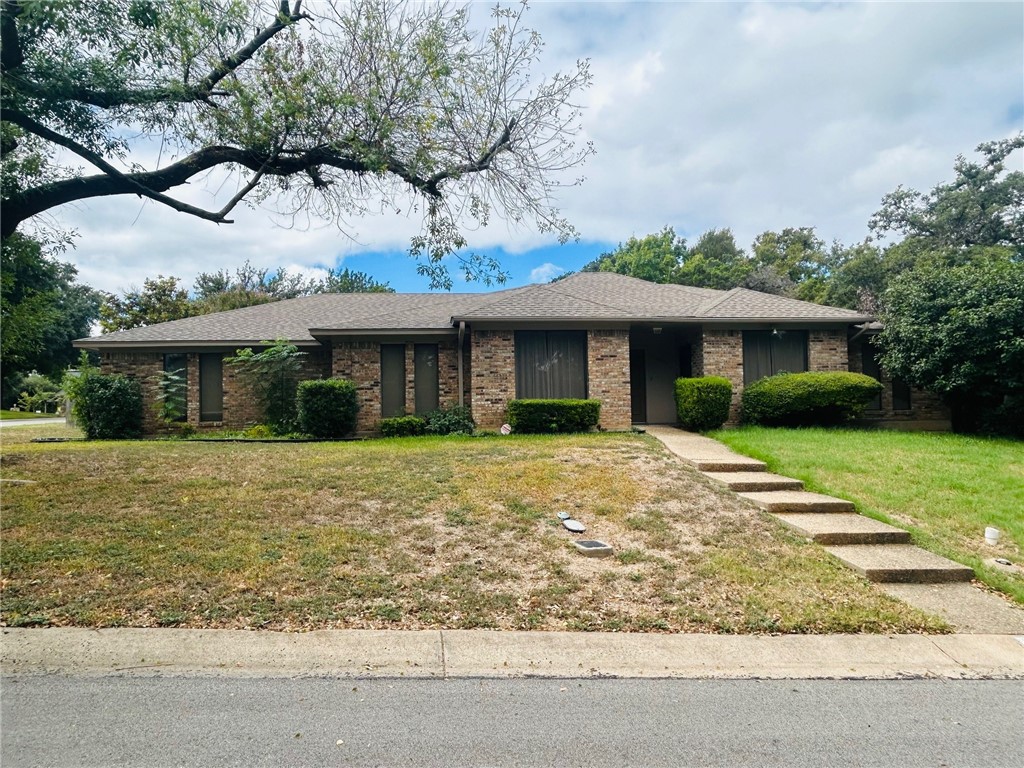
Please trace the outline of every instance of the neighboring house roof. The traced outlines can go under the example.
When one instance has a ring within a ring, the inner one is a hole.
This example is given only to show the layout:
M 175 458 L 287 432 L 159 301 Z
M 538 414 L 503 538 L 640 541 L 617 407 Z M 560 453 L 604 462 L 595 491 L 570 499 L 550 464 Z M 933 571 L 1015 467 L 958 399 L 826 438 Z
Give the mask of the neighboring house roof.
M 183 319 L 76 341 L 76 346 L 96 348 L 215 345 L 248 345 L 283 338 L 300 345 L 316 345 L 318 336 L 373 332 L 450 333 L 459 322 L 699 322 L 742 322 L 861 323 L 874 319 L 857 311 L 830 307 L 739 288 L 727 291 L 653 283 L 613 273 L 580 272 L 557 282 L 485 293 L 392 294 L 381 293 L 321 294 Z

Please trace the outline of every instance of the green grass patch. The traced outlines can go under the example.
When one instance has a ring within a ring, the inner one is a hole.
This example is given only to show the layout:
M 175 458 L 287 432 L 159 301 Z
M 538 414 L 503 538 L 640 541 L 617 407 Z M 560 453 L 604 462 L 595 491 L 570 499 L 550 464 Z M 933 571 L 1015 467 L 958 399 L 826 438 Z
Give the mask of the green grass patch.
M 742 453 L 765 461 L 771 471 L 803 480 L 808 489 L 852 500 L 862 514 L 908 529 L 918 545 L 972 567 L 980 580 L 1024 603 L 1024 579 L 988 565 L 985 560 L 1002 556 L 1020 564 L 1024 558 L 1024 442 L 942 433 L 841 429 L 795 429 L 749 427 L 718 431 L 713 436 Z M 1002 530 L 999 546 L 988 546 L 984 540 L 984 529 L 990 525 Z
M 30 437 L 74 434 L 58 425 L 4 430 L 0 456 L 3 478 L 35 481 L 3 488 L 1 620 L 10 626 L 167 626 L 303 630 L 325 628 L 474 628 L 555 630 L 753 632 L 885 632 L 944 631 L 946 625 L 883 594 L 731 495 L 709 486 L 646 435 L 622 434 L 488 438 L 426 438 L 334 443 L 210 443 L 185 441 L 32 443 Z M 620 556 L 601 560 L 578 556 L 556 516 L 565 510 L 588 525 L 587 536 L 612 542 Z
M 51 413 L 37 413 L 29 411 L 13 411 L 0 409 L 0 420 L 16 420 L 39 419 L 46 419 L 59 418 L 61 414 Z

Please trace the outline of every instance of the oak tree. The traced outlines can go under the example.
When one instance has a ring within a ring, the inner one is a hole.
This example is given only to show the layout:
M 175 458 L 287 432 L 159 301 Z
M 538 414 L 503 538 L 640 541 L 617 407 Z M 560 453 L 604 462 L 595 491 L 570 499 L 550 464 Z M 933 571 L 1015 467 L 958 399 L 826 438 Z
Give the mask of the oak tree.
M 7 237 L 25 221 L 68 203 L 109 195 L 136 195 L 206 221 L 230 224 L 232 210 L 243 201 L 275 204 L 281 214 L 345 224 L 348 218 L 400 207 L 422 218 L 422 229 L 410 245 L 422 271 L 437 285 L 451 285 L 445 257 L 455 254 L 465 275 L 487 280 L 502 275 L 492 261 L 464 253 L 466 228 L 485 225 L 493 213 L 566 239 L 576 234 L 554 205 L 555 188 L 577 180 L 567 176 L 592 150 L 576 142 L 580 117 L 575 100 L 591 80 L 586 62 L 542 79 L 535 71 L 543 43 L 523 22 L 523 8 L 495 8 L 489 29 L 479 35 L 470 28 L 469 8 L 401 0 L 323 1 L 308 9 L 298 0 L 267 2 L 168 0 L 69 0 L 62 2 L 3 0 L 0 9 L 0 86 L 4 174 L 2 236 Z M 186 201 L 180 188 L 213 170 L 229 171 L 235 186 L 221 207 L 203 208 Z M 44 177 L 9 172 L 30 157 L 51 171 Z

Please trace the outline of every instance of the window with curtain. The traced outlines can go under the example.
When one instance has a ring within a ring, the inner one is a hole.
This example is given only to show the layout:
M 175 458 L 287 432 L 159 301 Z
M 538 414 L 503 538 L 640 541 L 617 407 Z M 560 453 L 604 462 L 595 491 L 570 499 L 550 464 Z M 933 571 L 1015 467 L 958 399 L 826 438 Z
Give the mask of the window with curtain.
M 743 331 L 743 349 L 744 383 L 746 385 L 765 377 L 782 372 L 796 373 L 808 371 L 808 331 L 777 330 L 775 331 Z
M 406 380 L 405 355 L 405 344 L 382 344 L 380 348 L 381 352 L 381 401 L 382 417 L 387 418 L 405 415 L 406 400 L 405 395 Z
M 200 421 L 223 421 L 223 360 L 221 354 L 214 354 L 205 353 L 199 355 L 200 414 Z
M 518 398 L 540 399 L 563 398 L 585 398 L 587 389 L 586 373 L 587 365 L 586 331 L 516 331 L 515 336 L 515 360 L 516 390 Z
M 881 370 L 878 359 L 878 353 L 871 344 L 866 343 L 862 345 L 862 369 L 863 373 L 881 382 L 882 378 Z M 867 407 L 872 410 L 881 410 L 882 406 L 881 391 L 869 403 Z
M 439 404 L 438 344 L 415 344 L 414 350 L 415 412 L 420 415 L 426 414 L 438 409 Z

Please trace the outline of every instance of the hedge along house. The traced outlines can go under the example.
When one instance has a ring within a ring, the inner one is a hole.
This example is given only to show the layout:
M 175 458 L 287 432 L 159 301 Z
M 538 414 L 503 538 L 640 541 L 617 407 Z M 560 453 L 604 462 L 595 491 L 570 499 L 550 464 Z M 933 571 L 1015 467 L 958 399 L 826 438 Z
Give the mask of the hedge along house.
M 935 396 L 890 380 L 879 370 L 871 339 L 877 328 L 865 314 L 742 289 L 726 291 L 652 283 L 612 273 L 579 273 L 553 283 L 478 294 L 322 294 L 168 322 L 76 341 L 76 346 L 100 352 L 102 371 L 139 377 L 146 381 L 163 369 L 184 371 L 187 382 L 187 422 L 197 428 L 241 428 L 261 421 L 255 401 L 224 358 L 247 346 L 257 349 L 267 340 L 286 339 L 306 352 L 303 375 L 312 378 L 333 376 L 354 381 L 359 399 L 358 432 L 373 434 L 382 418 L 459 405 L 469 406 L 479 429 L 497 429 L 505 420 L 508 401 L 517 398 L 589 397 L 602 401 L 601 428 L 620 431 L 634 424 L 676 422 L 673 381 L 680 376 L 724 375 L 734 386 L 731 422 L 738 420 L 740 392 L 747 383 L 781 371 L 857 371 L 876 376 L 887 386 L 867 420 L 923 428 L 949 428 L 948 415 Z M 147 434 L 160 431 L 154 408 L 146 408 L 144 427 Z M 143 388 L 148 402 L 154 402 L 155 384 Z

